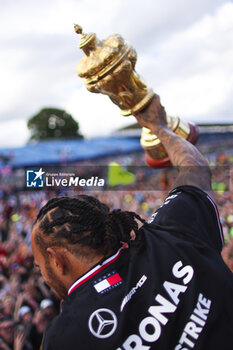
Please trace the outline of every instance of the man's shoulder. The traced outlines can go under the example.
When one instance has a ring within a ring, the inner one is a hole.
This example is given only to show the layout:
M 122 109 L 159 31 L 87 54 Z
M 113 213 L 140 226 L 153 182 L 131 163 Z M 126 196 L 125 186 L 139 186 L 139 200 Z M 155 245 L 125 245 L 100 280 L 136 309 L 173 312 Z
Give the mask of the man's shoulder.
M 65 315 L 61 312 L 60 314 L 56 316 L 48 326 L 46 329 L 43 340 L 43 350 L 52 349 L 57 349 L 64 345 L 63 344 L 64 334 L 67 333 L 66 327 L 67 323 L 67 320 Z
M 196 241 L 204 243 L 220 252 L 223 245 L 223 236 L 221 224 L 217 207 L 212 198 L 205 191 L 193 186 L 180 186 L 170 192 L 163 204 L 152 216 L 149 221 L 149 225 L 155 229 L 162 229 L 170 233 L 175 237 L 182 237 L 186 240 Z
M 60 314 L 55 317 L 50 323 L 47 327 L 46 330 L 47 335 L 48 334 L 52 334 L 55 330 L 57 333 L 57 327 L 58 329 L 60 325 L 63 321 L 63 316 L 61 312 Z

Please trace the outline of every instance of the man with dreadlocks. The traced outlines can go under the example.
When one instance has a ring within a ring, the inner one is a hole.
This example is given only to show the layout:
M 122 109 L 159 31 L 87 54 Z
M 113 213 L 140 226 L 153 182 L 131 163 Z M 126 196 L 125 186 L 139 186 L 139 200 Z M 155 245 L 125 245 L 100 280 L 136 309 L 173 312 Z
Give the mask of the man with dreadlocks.
M 118 210 L 109 211 L 108 207 L 93 197 L 80 195 L 75 198 L 56 198 L 49 201 L 40 211 L 32 231 L 32 248 L 35 260 L 45 280 L 64 301 L 61 314 L 52 321 L 45 334 L 43 350 L 64 350 L 68 349 L 97 350 L 144 350 L 155 349 L 170 350 L 201 349 L 210 350 L 221 349 L 228 350 L 232 349 L 233 306 L 233 280 L 232 275 L 221 258 L 222 238 L 221 226 L 211 190 L 210 173 L 207 163 L 195 147 L 174 133 L 166 126 L 164 109 L 161 105 L 159 97 L 155 95 L 151 104 L 144 110 L 135 116 L 141 125 L 148 128 L 159 137 L 178 173 L 174 186 L 164 203 L 152 216 L 147 224 L 136 213 Z M 143 224 L 139 230 L 137 220 L 141 220 Z

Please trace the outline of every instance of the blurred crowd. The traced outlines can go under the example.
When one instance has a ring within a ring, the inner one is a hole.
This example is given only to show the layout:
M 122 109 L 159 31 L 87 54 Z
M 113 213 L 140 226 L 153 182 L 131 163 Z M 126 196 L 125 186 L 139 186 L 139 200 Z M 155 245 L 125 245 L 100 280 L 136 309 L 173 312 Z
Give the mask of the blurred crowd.
M 0 200 L 0 307 L 0 349 L 12 349 L 16 350 L 27 349 L 39 350 L 41 344 L 44 331 L 53 317 L 59 312 L 59 301 L 44 282 L 38 271 L 34 268 L 32 252 L 30 246 L 30 237 L 31 227 L 37 211 L 47 196 L 42 194 L 36 197 L 32 194 L 11 194 L 2 192 L 2 197 Z
M 15 190 L 14 186 L 1 183 L 0 176 L 0 349 L 27 350 L 40 350 L 44 331 L 54 317 L 59 313 L 60 301 L 43 280 L 33 263 L 33 258 L 30 246 L 31 234 L 31 228 L 39 210 L 49 199 L 59 195 L 75 195 L 78 190 L 70 189 L 65 193 L 58 190 L 42 191 L 33 191 Z M 153 191 L 146 191 L 142 184 L 151 181 L 151 171 L 143 171 L 138 175 L 137 190 L 121 186 L 116 190 L 101 190 L 90 193 L 109 205 L 111 209 L 121 208 L 123 210 L 135 211 L 145 219 L 149 218 L 154 211 L 161 206 L 168 193 L 175 176 L 174 171 L 166 169 L 154 173 L 154 178 L 158 187 Z M 213 168 L 213 187 L 220 214 L 226 244 L 222 252 L 222 256 L 229 268 L 233 271 L 233 187 L 231 183 L 232 174 L 230 173 L 231 155 L 222 155 L 209 156 L 209 161 Z M 130 161 L 133 163 L 135 154 L 129 160 L 122 159 L 122 166 Z

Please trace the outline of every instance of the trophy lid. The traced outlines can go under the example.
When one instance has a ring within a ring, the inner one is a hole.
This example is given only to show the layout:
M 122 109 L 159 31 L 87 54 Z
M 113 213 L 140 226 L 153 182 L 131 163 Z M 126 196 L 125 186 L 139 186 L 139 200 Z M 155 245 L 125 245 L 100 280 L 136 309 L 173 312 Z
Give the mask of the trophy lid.
M 84 79 L 86 83 L 94 83 L 101 79 L 105 75 L 122 61 L 127 54 L 132 51 L 132 55 L 136 55 L 135 50 L 128 45 L 124 40 L 121 35 L 117 34 L 111 35 L 102 41 L 98 40 L 95 33 L 84 34 L 81 26 L 75 24 L 74 27 L 76 34 L 81 34 L 81 38 L 79 43 L 79 47 L 84 51 L 85 55 L 78 63 L 76 67 L 77 74 Z
M 96 48 L 96 35 L 97 34 L 93 33 L 84 34 L 83 31 L 82 27 L 76 24 L 74 24 L 74 28 L 76 33 L 79 34 L 81 34 L 81 38 L 79 43 L 79 47 L 84 50 L 84 52 L 88 55 L 90 50 L 93 50 Z M 87 50 L 88 48 L 89 50 Z

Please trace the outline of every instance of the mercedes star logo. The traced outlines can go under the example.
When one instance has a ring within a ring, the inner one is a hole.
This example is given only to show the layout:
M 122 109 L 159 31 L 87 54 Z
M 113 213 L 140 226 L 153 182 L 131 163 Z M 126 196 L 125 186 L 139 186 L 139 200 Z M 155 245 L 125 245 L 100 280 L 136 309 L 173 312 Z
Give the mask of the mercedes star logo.
M 115 331 L 117 327 L 117 319 L 115 314 L 110 310 L 105 308 L 101 308 L 93 312 L 90 317 L 88 322 L 89 328 L 92 334 L 98 338 L 106 338 L 111 336 Z

